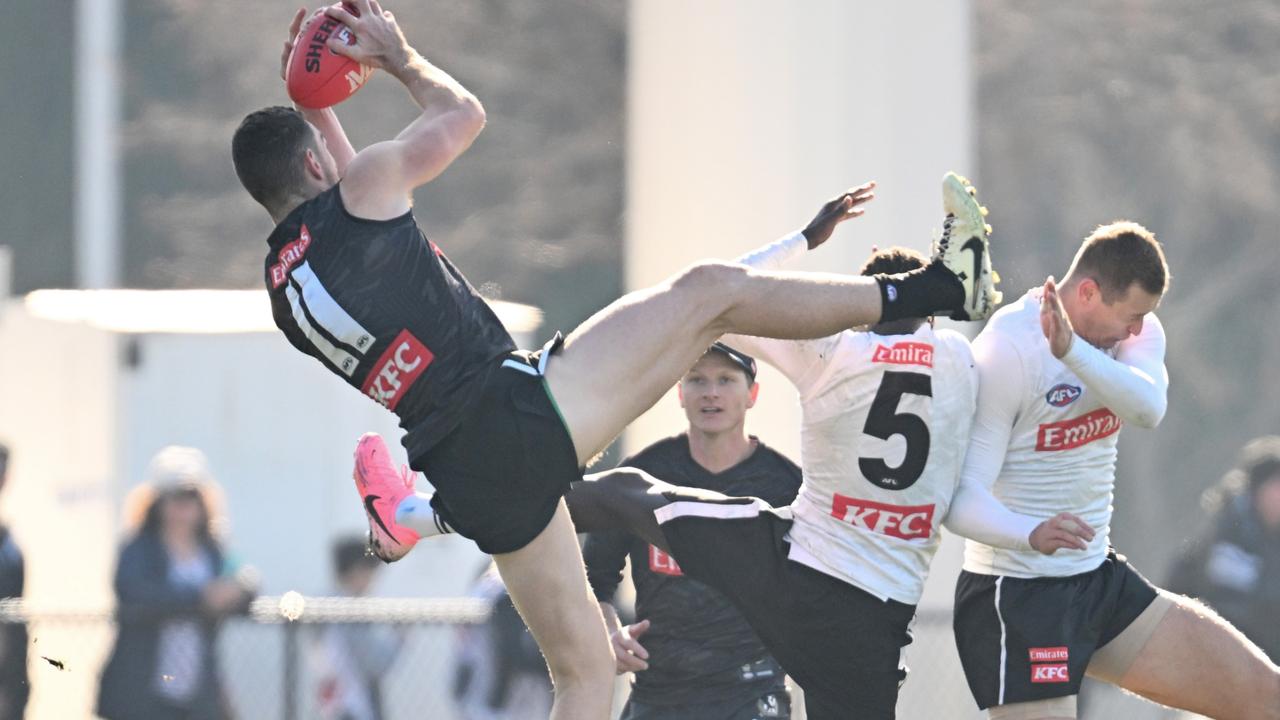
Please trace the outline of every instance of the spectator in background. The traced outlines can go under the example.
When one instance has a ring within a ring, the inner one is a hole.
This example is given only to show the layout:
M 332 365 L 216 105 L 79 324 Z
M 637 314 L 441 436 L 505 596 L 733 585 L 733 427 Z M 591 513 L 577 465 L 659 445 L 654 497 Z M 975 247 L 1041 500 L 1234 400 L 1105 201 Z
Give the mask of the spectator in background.
M 392 625 L 363 623 L 338 623 L 322 626 L 318 640 L 320 713 L 325 720 L 384 720 L 385 714 L 381 695 L 380 678 L 388 672 L 403 647 L 403 636 Z M 363 597 L 368 594 L 376 574 L 382 562 L 368 552 L 366 539 L 363 535 L 338 540 L 333 547 L 333 560 L 338 596 Z
M 553 697 L 547 666 L 537 645 L 514 606 L 495 565 L 490 563 L 474 583 L 470 595 L 491 604 L 491 613 L 485 623 L 459 626 L 457 633 L 453 695 L 460 720 L 545 720 L 550 714 Z
M 229 563 L 214 528 L 222 505 L 204 454 L 193 448 L 170 446 L 161 450 L 150 462 L 149 482 L 134 490 L 126 501 L 126 525 L 138 528 L 121 550 L 114 582 L 117 604 L 118 636 L 102 676 L 97 712 L 108 720 L 218 720 L 232 716 L 220 683 L 216 638 L 222 618 L 246 611 L 254 595 L 254 583 L 247 570 L 240 570 Z
M 27 670 L 27 631 L 24 622 L 0 623 L 0 720 L 20 720 L 23 716 L 29 693 Z M 7 527 L 0 523 L 0 600 L 22 598 L 24 586 L 24 563 L 22 554 Z M 0 491 L 4 487 L 7 477 L 9 449 L 0 443 Z
M 1280 436 L 1263 436 L 1250 441 L 1241 451 L 1237 465 L 1224 476 L 1220 483 L 1205 492 L 1202 502 L 1213 520 L 1208 532 L 1185 549 L 1175 563 L 1169 585 L 1171 590 L 1202 599 L 1265 651 L 1273 661 L 1280 661 Z

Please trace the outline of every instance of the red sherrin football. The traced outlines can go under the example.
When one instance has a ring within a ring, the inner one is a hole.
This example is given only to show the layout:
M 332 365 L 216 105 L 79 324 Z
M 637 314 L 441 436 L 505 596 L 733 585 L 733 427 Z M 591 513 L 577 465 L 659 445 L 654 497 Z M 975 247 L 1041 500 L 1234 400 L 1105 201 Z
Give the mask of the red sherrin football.
M 288 94 L 294 102 L 305 108 L 320 109 L 335 105 L 347 99 L 363 86 L 373 70 L 327 48 L 328 41 L 332 36 L 349 45 L 355 45 L 355 37 L 344 24 L 323 14 L 311 16 L 303 26 L 295 42 L 287 64 L 286 83 Z

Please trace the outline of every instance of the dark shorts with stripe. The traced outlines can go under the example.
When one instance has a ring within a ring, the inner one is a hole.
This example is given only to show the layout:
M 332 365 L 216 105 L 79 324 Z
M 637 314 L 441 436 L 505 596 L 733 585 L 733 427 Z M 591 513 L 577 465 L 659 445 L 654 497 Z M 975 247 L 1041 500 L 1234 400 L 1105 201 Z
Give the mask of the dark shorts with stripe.
M 786 512 L 775 510 L 757 498 L 734 498 L 724 502 L 709 502 L 702 498 L 681 499 L 678 492 L 666 494 L 673 502 L 655 512 L 675 558 L 684 573 L 720 591 L 737 607 L 778 662 L 804 690 L 807 715 L 812 720 L 856 718 L 874 720 L 893 718 L 899 687 L 907 672 L 901 663 L 902 649 L 911 642 L 909 628 L 916 606 L 878 598 L 846 582 L 788 559 L 790 544 L 785 537 L 792 523 Z
M 422 472 L 436 490 L 431 505 L 452 529 L 475 542 L 482 551 L 491 554 L 509 553 L 524 547 L 546 528 L 571 482 L 582 479 L 575 448 L 542 376 L 550 354 L 559 348 L 560 335 L 538 352 L 517 351 L 500 360 L 500 365 L 491 372 L 471 411 L 461 424 L 422 455 L 410 459 L 412 469 Z
M 1077 695 L 1092 654 L 1126 629 L 1156 598 L 1157 589 L 1113 550 L 1096 570 L 1067 577 L 1020 578 L 977 574 L 962 570 L 955 589 L 954 632 L 961 662 L 974 698 L 982 709 L 998 705 Z

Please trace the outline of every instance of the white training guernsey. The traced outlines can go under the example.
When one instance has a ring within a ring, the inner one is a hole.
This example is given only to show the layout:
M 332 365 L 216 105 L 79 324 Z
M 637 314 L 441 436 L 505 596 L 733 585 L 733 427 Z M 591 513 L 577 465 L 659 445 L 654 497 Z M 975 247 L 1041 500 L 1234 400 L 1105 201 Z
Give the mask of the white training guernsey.
M 991 487 L 996 498 L 1015 512 L 1045 518 L 1064 511 L 1074 513 L 1095 528 L 1096 536 L 1085 551 L 1060 551 L 1049 557 L 1034 551 L 1002 549 L 971 540 L 966 542 L 964 569 L 975 573 L 1016 577 L 1067 576 L 1097 569 L 1108 553 L 1118 434 L 1124 422 L 1153 428 L 1165 414 L 1168 379 L 1164 364 L 1165 340 L 1162 326 L 1154 314 L 1146 316 L 1141 332 L 1102 352 L 1076 335 L 1066 357 L 1055 359 L 1039 322 L 1041 291 L 1038 287 L 996 313 L 972 345 L 980 376 L 978 408 L 964 470 L 964 483 Z
M 849 331 L 818 340 L 798 341 L 727 335 L 723 341 L 778 368 L 798 389 L 803 417 L 801 432 L 803 483 L 792 508 L 794 523 L 790 531 L 791 559 L 861 588 L 878 597 L 915 605 L 919 600 L 930 563 L 940 541 L 939 530 L 957 488 L 977 396 L 977 377 L 967 339 L 951 330 L 935 330 L 926 324 L 910 335 L 886 335 Z M 806 248 L 802 238 L 792 236 L 738 260 L 755 268 L 768 269 Z M 1026 527 L 1020 528 L 1015 542 L 1025 543 Z

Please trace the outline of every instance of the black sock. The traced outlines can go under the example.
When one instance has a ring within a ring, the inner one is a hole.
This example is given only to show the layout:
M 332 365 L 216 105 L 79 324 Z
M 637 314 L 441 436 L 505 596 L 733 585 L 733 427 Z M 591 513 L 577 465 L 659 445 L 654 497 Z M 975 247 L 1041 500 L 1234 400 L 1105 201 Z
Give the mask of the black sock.
M 905 318 L 922 318 L 934 315 L 947 315 L 962 308 L 965 302 L 963 285 L 950 270 L 935 262 L 907 273 L 889 274 L 880 274 L 873 276 L 879 285 L 882 301 L 882 314 L 879 322 L 887 322 Z

